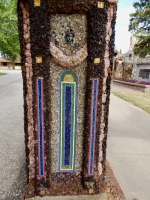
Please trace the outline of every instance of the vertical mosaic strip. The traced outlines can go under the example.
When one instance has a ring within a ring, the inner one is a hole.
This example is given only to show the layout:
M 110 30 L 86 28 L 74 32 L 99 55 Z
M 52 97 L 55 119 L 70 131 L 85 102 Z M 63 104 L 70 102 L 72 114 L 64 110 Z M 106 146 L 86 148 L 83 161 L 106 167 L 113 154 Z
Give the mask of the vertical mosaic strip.
M 92 80 L 92 86 L 91 99 L 91 103 L 90 120 L 90 139 L 89 150 L 88 171 L 88 175 L 94 175 L 94 164 L 95 150 L 95 146 L 96 130 L 97 113 L 98 91 L 99 91 L 99 78 L 95 78 L 93 79 Z
M 39 172 L 39 177 L 44 177 L 45 173 L 45 169 L 44 152 L 44 122 L 43 105 L 43 78 L 38 77 L 37 80 L 36 84 L 37 96 L 37 119 L 38 135 L 38 156 Z
M 75 145 L 76 125 L 76 94 L 77 96 L 76 87 L 76 77 L 71 71 L 67 70 L 63 75 L 61 79 L 61 83 L 60 84 L 61 88 L 60 101 L 61 99 L 60 122 L 60 163 L 59 170 L 62 171 L 70 171 L 70 172 L 74 171 L 75 161 Z

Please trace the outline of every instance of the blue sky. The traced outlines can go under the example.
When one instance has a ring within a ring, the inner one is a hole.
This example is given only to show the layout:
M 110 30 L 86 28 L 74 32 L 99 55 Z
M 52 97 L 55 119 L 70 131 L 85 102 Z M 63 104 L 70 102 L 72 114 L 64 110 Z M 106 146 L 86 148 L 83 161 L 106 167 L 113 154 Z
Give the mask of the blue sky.
M 121 49 L 123 53 L 127 52 L 129 48 L 130 44 L 130 40 L 131 34 L 132 33 L 128 32 L 129 21 L 130 17 L 129 14 L 134 12 L 135 11 L 132 5 L 133 5 L 134 1 L 135 2 L 139 0 L 119 0 L 118 5 L 117 17 L 116 24 L 116 36 L 115 41 L 116 47 L 119 51 Z

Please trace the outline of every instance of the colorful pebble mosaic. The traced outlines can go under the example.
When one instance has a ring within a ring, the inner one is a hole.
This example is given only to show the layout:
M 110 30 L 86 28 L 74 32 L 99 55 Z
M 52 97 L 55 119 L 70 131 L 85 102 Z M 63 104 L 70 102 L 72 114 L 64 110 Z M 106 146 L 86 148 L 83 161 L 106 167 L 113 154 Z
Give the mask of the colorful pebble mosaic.
M 39 171 L 39 177 L 44 177 L 45 170 L 44 167 L 45 163 L 44 162 L 44 124 L 43 107 L 43 78 L 39 78 L 41 77 L 37 78 L 37 89 L 36 87 L 37 91 L 37 118 L 38 118 L 37 120 L 38 124 L 37 122 L 38 130 L 38 155 Z
M 77 94 L 76 87 L 77 89 L 76 76 L 69 69 L 62 74 L 60 85 L 61 83 L 60 100 L 60 127 L 60 165 L 59 170 L 62 171 L 74 171 L 75 161 L 75 145 L 76 125 L 76 112 L 77 108 L 76 104 Z
M 88 173 L 90 175 L 94 175 L 94 164 L 95 150 L 95 146 L 96 130 L 97 113 L 98 91 L 99 93 L 99 78 L 96 78 L 92 79 L 92 84 L 91 101 L 91 113 L 90 130 L 90 139 L 89 152 L 89 156 Z
M 51 108 L 52 112 L 51 117 L 51 126 L 52 124 L 51 133 L 51 171 L 54 173 L 58 172 L 59 166 L 60 166 L 59 161 L 59 153 L 58 149 L 59 145 L 59 139 L 58 135 L 60 124 L 59 120 L 60 118 L 60 112 L 58 108 L 60 105 L 60 94 L 61 86 L 59 83 L 59 91 L 58 88 L 58 83 L 60 82 L 60 78 L 64 71 L 64 68 L 60 66 L 52 59 L 51 58 L 50 66 L 50 70 L 51 90 Z M 83 157 L 82 153 L 83 147 L 82 142 L 83 144 L 84 128 L 84 114 L 85 98 L 86 80 L 87 61 L 85 59 L 85 61 L 75 68 L 71 70 L 74 74 L 75 73 L 78 78 L 78 82 L 77 87 L 78 98 L 77 103 L 78 103 L 77 112 L 77 124 L 76 143 L 75 150 L 76 148 L 75 165 L 75 171 L 79 174 L 82 170 L 82 161 Z
M 74 39 L 72 39 L 76 36 L 75 35 L 72 29 L 68 28 L 70 29 L 67 29 L 66 33 L 64 38 L 65 40 L 68 44 L 72 44 L 74 41 Z
M 57 14 L 55 15 L 51 15 L 50 20 L 50 30 L 51 42 L 52 42 L 67 56 L 71 56 L 75 54 L 79 50 L 87 43 L 87 16 L 83 14 L 67 14 L 69 15 L 61 14 Z
M 77 120 L 76 125 L 76 131 L 75 151 L 76 153 L 74 159 L 74 167 L 73 171 L 77 173 L 81 173 L 82 169 L 82 161 L 83 157 L 82 153 L 83 149 L 84 123 L 84 115 L 85 99 L 86 79 L 87 61 L 86 59 L 76 66 L 72 68 L 70 67 L 63 67 L 52 57 L 50 61 L 50 73 L 51 89 L 50 87 L 51 95 L 51 172 L 55 173 L 59 171 L 64 172 L 66 170 L 61 170 L 60 163 L 60 148 L 58 149 L 60 145 L 60 137 L 58 137 L 58 131 L 60 134 L 60 109 L 58 110 L 59 105 L 60 107 L 60 98 L 61 84 L 59 84 L 59 92 L 58 89 L 58 84 L 60 81 L 60 77 L 65 76 L 65 82 L 67 82 L 69 78 L 73 83 L 74 81 L 69 74 L 67 76 L 66 71 L 67 73 L 71 70 L 78 78 L 78 85 L 76 82 L 76 89 L 78 93 L 78 99 L 75 101 L 79 104 L 76 108 L 76 115 Z M 86 15 L 81 15 L 77 14 L 71 15 L 57 14 L 55 15 L 51 15 L 50 21 L 51 31 L 51 42 L 56 40 L 60 43 L 57 45 L 58 49 L 62 51 L 64 55 L 73 56 L 86 44 L 87 40 L 87 19 Z M 67 43 L 64 38 L 66 31 L 70 27 L 75 34 L 74 41 L 72 45 Z M 82 46 L 75 47 L 75 43 L 79 43 L 79 41 Z M 67 172 L 72 172 L 72 170 L 67 170 Z M 67 71 L 63 70 L 68 69 Z

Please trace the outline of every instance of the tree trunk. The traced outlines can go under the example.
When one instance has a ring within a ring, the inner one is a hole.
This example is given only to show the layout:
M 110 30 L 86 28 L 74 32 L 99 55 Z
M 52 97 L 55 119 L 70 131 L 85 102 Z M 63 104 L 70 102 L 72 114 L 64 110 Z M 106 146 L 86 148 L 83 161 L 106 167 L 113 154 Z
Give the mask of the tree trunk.
M 12 69 L 15 69 L 15 63 L 16 62 L 12 61 Z

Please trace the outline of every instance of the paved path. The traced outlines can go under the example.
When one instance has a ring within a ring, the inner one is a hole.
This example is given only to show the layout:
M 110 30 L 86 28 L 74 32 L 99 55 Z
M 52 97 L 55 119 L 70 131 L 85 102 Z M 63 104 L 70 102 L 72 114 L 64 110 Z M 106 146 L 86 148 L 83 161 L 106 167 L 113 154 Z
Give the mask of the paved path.
M 150 115 L 141 109 L 138 108 L 111 94 L 110 103 L 109 128 L 107 154 L 107 158 L 122 189 L 127 199 L 128 200 L 150 200 Z M 117 90 L 120 91 L 125 92 L 125 90 L 123 87 Z M 112 88 L 114 92 L 116 89 L 113 85 Z M 133 92 L 128 90 L 127 92 Z
M 101 194 L 95 195 L 88 195 L 72 196 L 59 196 L 53 197 L 55 196 L 47 197 L 49 196 L 43 197 L 38 197 L 27 199 L 28 200 L 107 200 L 107 198 L 106 194 L 102 193 Z
M 26 181 L 25 172 L 25 149 L 24 142 L 23 119 L 23 101 L 22 86 L 22 82 L 21 71 L 17 70 L 0 70 L 1 71 L 8 73 L 8 75 L 0 76 L 0 142 L 0 196 L 0 200 L 20 200 L 22 191 Z
M 0 72 L 3 72 L 8 74 L 6 75 L 0 76 L 0 87 L 3 88 L 1 87 L 12 83 L 18 80 L 21 80 L 22 76 L 21 78 L 21 70 L 1 70 L 0 68 Z

